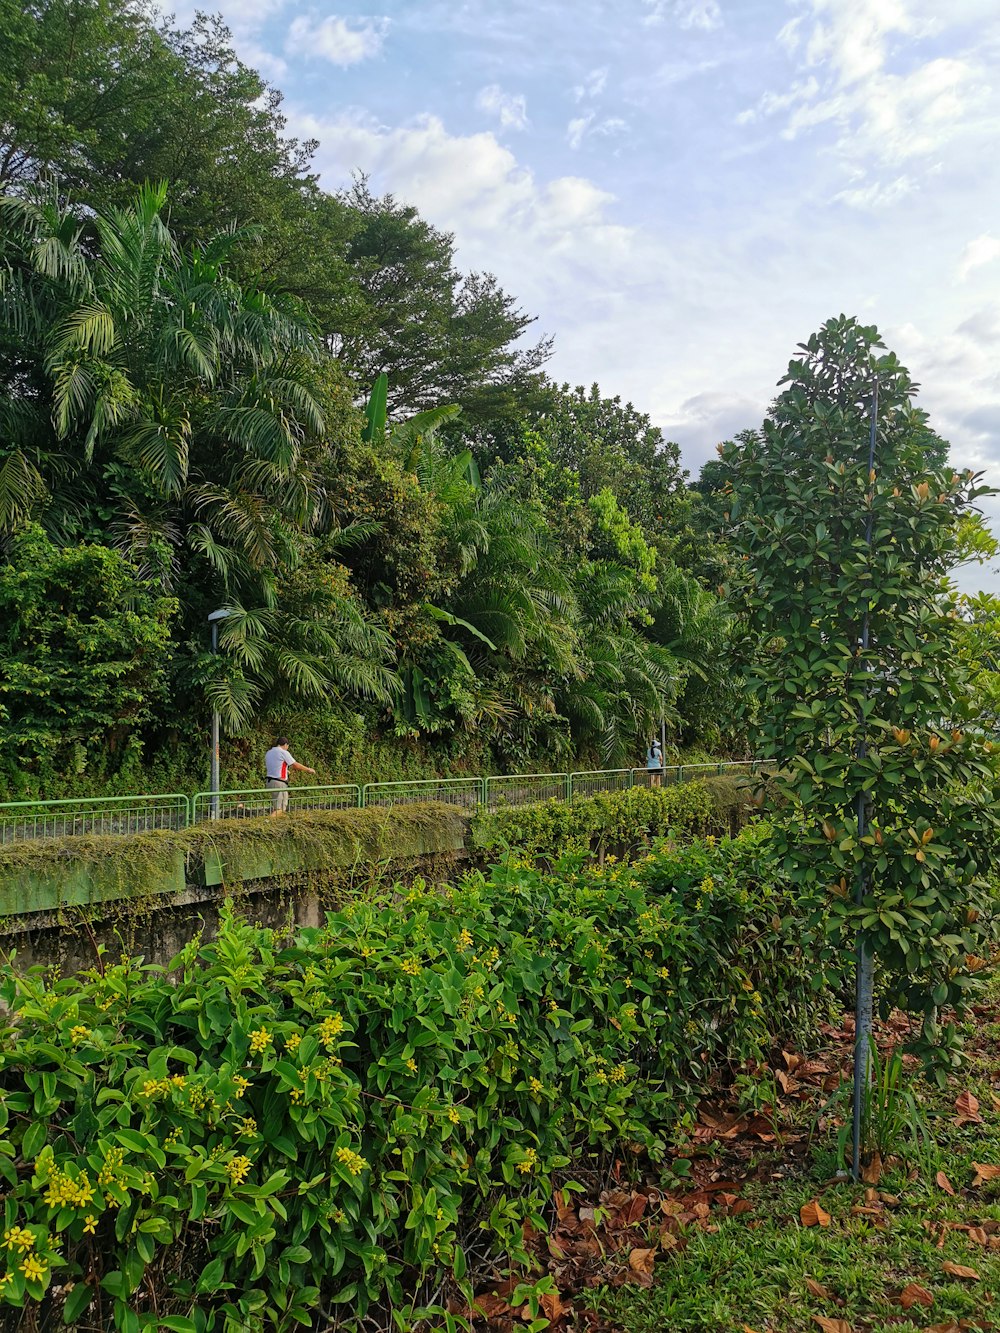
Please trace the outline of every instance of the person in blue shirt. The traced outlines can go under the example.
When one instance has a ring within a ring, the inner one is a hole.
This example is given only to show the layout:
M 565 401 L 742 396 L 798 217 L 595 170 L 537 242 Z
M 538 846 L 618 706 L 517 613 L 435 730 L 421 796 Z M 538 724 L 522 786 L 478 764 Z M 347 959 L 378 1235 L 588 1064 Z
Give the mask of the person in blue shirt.
M 650 785 L 657 787 L 661 785 L 663 773 L 663 759 L 659 740 L 654 738 L 647 749 L 646 766 L 650 781 Z

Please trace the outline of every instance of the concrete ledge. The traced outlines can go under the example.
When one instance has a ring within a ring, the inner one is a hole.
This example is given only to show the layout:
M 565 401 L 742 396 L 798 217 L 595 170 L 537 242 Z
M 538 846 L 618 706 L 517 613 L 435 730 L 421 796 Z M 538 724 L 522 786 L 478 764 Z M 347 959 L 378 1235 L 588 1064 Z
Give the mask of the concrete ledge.
M 202 908 L 211 916 L 219 900 L 232 892 L 246 896 L 256 912 L 270 919 L 280 903 L 302 923 L 320 920 L 322 899 L 357 878 L 372 879 L 381 871 L 390 875 L 445 859 L 451 865 L 467 855 L 469 816 L 451 805 L 427 804 L 373 809 L 304 813 L 281 819 L 226 820 L 178 831 L 164 830 L 122 838 L 115 836 L 41 839 L 0 849 L 0 939 L 23 949 L 28 937 L 36 941 L 75 926 L 89 936 L 127 931 L 140 941 L 149 931 L 137 923 L 163 914 L 190 917 Z M 29 949 L 36 962 L 51 957 L 52 939 L 46 947 Z M 162 922 L 154 932 L 172 938 L 176 933 Z M 163 961 L 163 948 L 154 948 L 157 961 Z

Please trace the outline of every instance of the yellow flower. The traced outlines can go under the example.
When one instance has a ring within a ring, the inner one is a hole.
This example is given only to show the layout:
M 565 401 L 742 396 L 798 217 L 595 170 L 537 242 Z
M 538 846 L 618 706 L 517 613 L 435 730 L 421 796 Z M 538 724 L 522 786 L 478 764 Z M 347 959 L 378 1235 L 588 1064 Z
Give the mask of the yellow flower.
M 537 1164 L 537 1151 L 533 1148 L 527 1148 L 523 1159 L 517 1163 L 517 1170 L 523 1174 L 527 1174 L 533 1171 Z
M 294 1033 L 285 1038 L 285 1048 L 290 1052 L 295 1052 L 298 1048 L 301 1042 L 301 1037 L 299 1033 Z
M 454 1107 L 450 1107 L 448 1111 L 448 1120 L 453 1124 L 459 1124 L 461 1119 L 459 1111 Z
M 465 927 L 459 932 L 457 943 L 460 950 L 464 952 L 471 948 L 474 942 L 472 934 Z
M 254 1030 L 250 1035 L 250 1053 L 255 1054 L 260 1053 L 273 1043 L 273 1039 L 272 1034 L 264 1027 Z
M 35 1241 L 33 1233 L 25 1228 L 14 1226 L 4 1232 L 4 1243 L 9 1252 L 16 1248 L 23 1253 L 33 1248 Z
M 659 970 L 658 974 L 661 979 L 665 979 L 669 978 L 670 974 L 669 968 L 663 965 Z
M 0 1279 L 0 1293 L 1 1295 L 6 1288 L 13 1280 L 13 1275 L 9 1272 L 4 1274 Z
M 320 1040 L 327 1049 L 331 1048 L 344 1028 L 344 1020 L 339 1013 L 323 1020 L 319 1030 Z
M 625 1082 L 627 1074 L 626 1066 L 619 1064 L 613 1067 L 610 1077 L 613 1084 L 620 1084 Z
M 407 958 L 402 960 L 400 966 L 402 971 L 409 976 L 415 976 L 419 974 L 421 970 L 420 966 L 413 958 Z
M 74 1045 L 81 1043 L 90 1036 L 90 1030 L 87 1026 L 80 1024 L 72 1027 L 70 1031 L 70 1036 Z
M 410 1072 L 416 1074 L 418 1066 L 414 1058 L 410 1056 L 405 1063 L 407 1068 Z
M 534 1077 L 529 1080 L 529 1088 L 532 1095 L 536 1096 L 542 1093 L 544 1086 L 542 1081 Z
M 624 983 L 626 988 L 631 988 L 633 983 L 631 977 L 626 977 Z
M 84 1220 L 84 1234 L 94 1234 L 96 1229 L 97 1218 L 89 1213 Z
M 357 1176 L 368 1167 L 368 1163 L 361 1155 L 346 1147 L 336 1149 L 335 1155 L 338 1161 L 345 1166 L 351 1175 Z
M 250 1159 L 245 1156 L 236 1156 L 226 1164 L 226 1169 L 229 1173 L 232 1186 L 237 1186 L 243 1183 L 249 1174 L 251 1167 Z
M 243 1137 L 254 1138 L 258 1135 L 257 1122 L 253 1117 L 246 1117 L 241 1120 L 240 1125 L 240 1132 Z
M 299 1089 L 292 1088 L 289 1092 L 289 1097 L 293 1104 L 297 1104 L 301 1103 L 303 1094 Z
M 187 1081 L 186 1077 L 181 1075 L 173 1075 L 169 1080 L 170 1084 L 177 1090 L 182 1090 L 186 1087 Z
M 233 1077 L 237 1088 L 235 1095 L 237 1099 L 241 1098 L 250 1086 L 250 1081 L 241 1075 L 237 1075 Z
M 37 1281 L 44 1277 L 46 1272 L 46 1265 L 41 1262 L 36 1255 L 30 1255 L 19 1266 L 28 1281 Z

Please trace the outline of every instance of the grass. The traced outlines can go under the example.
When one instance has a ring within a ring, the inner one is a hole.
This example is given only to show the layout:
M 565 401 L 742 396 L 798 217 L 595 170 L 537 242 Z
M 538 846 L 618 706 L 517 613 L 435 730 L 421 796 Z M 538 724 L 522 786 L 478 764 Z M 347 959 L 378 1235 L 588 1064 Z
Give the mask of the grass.
M 702 1186 L 713 1174 L 736 1181 L 742 1210 L 735 1216 L 724 1203 L 713 1202 L 709 1214 L 658 1233 L 649 1227 L 633 1244 L 656 1244 L 651 1286 L 644 1288 L 631 1281 L 581 1292 L 575 1299 L 592 1325 L 628 1333 L 812 1333 L 906 1333 L 1000 1327 L 1000 1180 L 976 1184 L 973 1162 L 1000 1165 L 1000 1055 L 1000 1003 L 995 1001 L 967 1027 L 970 1068 L 944 1095 L 923 1085 L 915 1071 L 908 1071 L 907 1084 L 917 1095 L 924 1128 L 904 1132 L 877 1186 L 863 1186 L 837 1179 L 836 1126 L 825 1123 L 823 1133 L 808 1135 L 827 1097 L 817 1088 L 801 1100 L 786 1101 L 775 1115 L 787 1135 L 784 1145 L 704 1144 L 692 1164 Z M 954 1101 L 966 1091 L 978 1098 L 981 1121 L 962 1124 Z M 799 1210 L 815 1199 L 829 1217 L 829 1225 L 803 1225 Z M 911 1283 L 922 1290 L 921 1303 L 904 1308 L 899 1298 Z M 978 1276 L 957 1276 L 949 1264 L 974 1272 Z M 841 1065 L 850 1045 L 842 1040 L 837 1056 Z

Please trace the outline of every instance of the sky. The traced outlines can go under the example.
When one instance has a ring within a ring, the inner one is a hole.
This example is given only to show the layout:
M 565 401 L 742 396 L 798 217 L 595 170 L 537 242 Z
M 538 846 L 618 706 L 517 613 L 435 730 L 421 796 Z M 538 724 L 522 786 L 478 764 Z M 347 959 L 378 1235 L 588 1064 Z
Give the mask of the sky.
M 221 0 L 241 56 L 284 92 L 290 132 L 319 140 L 316 164 L 326 189 L 342 188 L 358 170 L 455 236 L 460 267 L 492 271 L 555 342 L 551 375 L 631 400 L 681 446 L 684 463 L 695 475 L 718 441 L 759 423 L 795 348 L 828 317 L 846 312 L 874 324 L 916 379 L 934 427 L 952 443 L 952 459 L 1000 485 L 1000 11 L 997 0 L 697 0 L 385 0 L 380 8 L 332 0 Z M 1000 590 L 1000 574 L 976 568 L 961 582 Z M 1000 500 L 987 502 L 989 518 L 1000 536 Z

